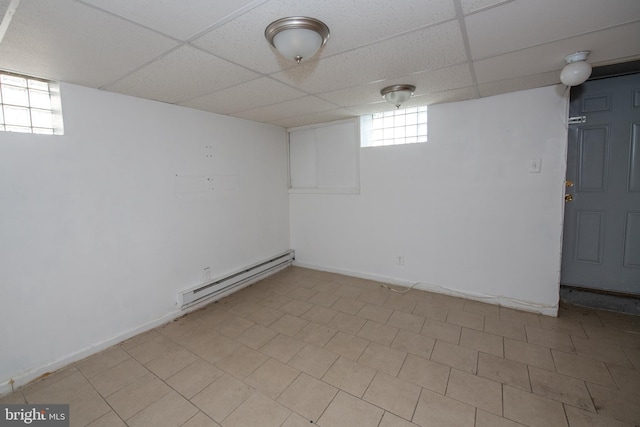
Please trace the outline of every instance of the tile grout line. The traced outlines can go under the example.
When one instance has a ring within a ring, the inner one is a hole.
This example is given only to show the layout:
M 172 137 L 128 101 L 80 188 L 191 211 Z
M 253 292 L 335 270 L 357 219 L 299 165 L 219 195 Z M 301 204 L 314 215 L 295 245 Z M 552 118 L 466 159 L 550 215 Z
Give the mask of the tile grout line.
M 126 425 L 127 423 L 117 411 L 113 407 L 109 401 L 107 401 L 106 397 L 101 394 L 90 381 L 88 377 L 78 368 L 78 371 L 85 379 L 91 386 L 94 390 L 100 397 L 103 401 L 120 420 Z M 88 423 L 90 424 L 101 418 L 107 414 L 104 414 Z M 128 352 L 129 358 L 133 358 Z M 127 352 L 124 349 L 122 350 Z M 119 363 L 125 363 L 124 362 Z
M 107 369 L 111 369 L 124 363 L 130 360 L 132 360 L 145 367 L 146 372 L 152 374 L 154 378 L 158 379 L 166 385 L 169 391 L 159 398 L 164 397 L 172 390 L 182 397 L 206 416 L 210 418 L 207 414 L 174 388 L 166 382 L 166 380 L 188 368 L 194 364 L 202 361 L 218 369 L 234 378 L 236 378 L 250 389 L 252 393 L 259 393 L 265 396 L 286 408 L 291 412 L 287 418 L 288 420 L 294 413 L 300 416 L 302 416 L 295 411 L 290 409 L 286 406 L 276 401 L 282 394 L 289 387 L 291 383 L 273 399 L 266 395 L 261 391 L 256 389 L 245 382 L 246 379 L 271 359 L 278 360 L 264 353 L 260 349 L 266 345 L 274 339 L 274 336 L 266 343 L 262 344 L 258 349 L 252 349 L 266 357 L 266 359 L 256 367 L 247 375 L 242 379 L 238 378 L 222 369 L 218 368 L 217 364 L 208 361 L 198 354 L 193 352 L 190 348 L 178 343 L 175 336 L 164 335 L 166 334 L 156 329 L 151 330 L 154 331 L 160 336 L 178 345 L 180 349 L 187 351 L 198 359 L 189 365 L 182 368 L 165 379 L 159 377 L 147 367 L 147 364 L 162 357 L 162 355 L 153 358 L 145 363 L 139 361 L 129 353 L 130 348 L 128 351 L 118 345 L 118 347 L 128 355 L 128 358 Z M 554 350 L 553 348 L 530 342 L 530 330 L 535 327 L 529 323 L 528 317 L 523 323 L 524 336 L 525 338 L 524 344 L 547 350 L 552 359 L 554 368 L 555 369 L 548 371 L 556 375 L 566 376 L 558 372 L 557 359 L 556 354 L 564 353 L 587 360 L 594 361 L 605 365 L 607 374 L 613 379 L 613 386 L 602 386 L 608 389 L 619 391 L 621 391 L 618 381 L 612 376 L 612 369 L 614 365 L 617 366 L 617 364 L 613 364 L 586 356 L 582 354 L 578 354 L 575 344 L 576 336 L 579 332 L 565 332 L 564 330 L 548 329 L 542 327 L 543 323 L 542 323 L 539 315 L 535 319 L 538 324 L 537 328 L 544 331 L 562 334 L 567 336 L 569 343 L 573 344 L 574 350 L 567 353 L 561 350 Z M 382 410 L 382 416 L 378 422 L 379 426 L 387 412 L 395 415 L 394 413 L 370 402 L 364 399 L 364 397 L 371 386 L 376 376 L 383 374 L 415 386 L 420 387 L 420 393 L 419 393 L 411 415 L 411 421 L 415 417 L 416 411 L 420 403 L 420 399 L 424 395 L 426 388 L 407 380 L 402 380 L 399 375 L 407 364 L 408 355 L 413 353 L 401 351 L 404 355 L 398 371 L 395 375 L 388 374 L 377 368 L 373 368 L 374 375 L 369 380 L 365 387 L 361 397 L 356 396 L 345 390 L 339 387 L 334 386 L 330 384 L 324 379 L 326 375 L 335 365 L 342 356 L 338 353 L 334 353 L 336 357 L 318 380 L 325 384 L 336 388 L 336 392 L 330 401 L 319 416 L 318 420 L 324 415 L 331 404 L 335 401 L 336 397 L 341 391 L 361 401 L 379 408 Z M 348 336 L 359 336 L 356 334 L 360 333 L 365 325 L 370 322 L 377 324 L 396 328 L 396 329 L 390 344 L 382 344 L 376 341 L 366 340 L 368 342 L 366 347 L 360 353 L 357 360 L 354 361 L 347 358 L 349 361 L 360 364 L 359 360 L 367 349 L 369 349 L 374 343 L 385 348 L 393 348 L 393 344 L 397 338 L 400 331 L 406 331 L 406 329 L 387 324 L 394 312 L 403 313 L 407 313 L 407 312 L 389 307 L 385 307 L 384 304 L 398 303 L 395 301 L 390 301 L 390 297 L 387 297 L 387 299 L 381 303 L 383 305 L 374 304 L 370 302 L 358 300 L 354 300 L 352 301 L 362 302 L 365 306 L 372 306 L 371 309 L 380 309 L 391 310 L 391 315 L 387 317 L 386 322 L 382 323 L 363 317 L 357 315 L 353 316 L 366 321 L 358 330 L 354 335 L 350 332 L 345 332 L 339 329 L 331 327 L 327 324 L 322 324 L 311 321 L 312 322 L 307 322 L 307 325 L 312 324 L 319 325 L 331 329 L 337 329 L 334 333 L 328 340 L 324 341 L 322 345 L 317 347 L 326 350 L 324 348 L 336 334 L 341 332 Z M 251 294 L 247 297 L 237 296 L 231 303 L 231 305 L 225 306 L 220 305 L 215 308 L 232 314 L 246 320 L 250 321 L 254 324 L 259 324 L 265 326 L 260 323 L 250 320 L 251 313 L 248 306 L 240 306 L 244 304 L 256 304 L 256 310 L 258 306 L 265 307 L 272 307 L 269 305 L 264 305 L 268 297 L 268 293 L 259 292 L 255 294 Z M 457 369 L 432 360 L 432 357 L 438 341 L 449 344 L 448 342 L 438 338 L 434 338 L 427 335 L 423 335 L 421 332 L 428 317 L 420 316 L 424 319 L 422 323 L 423 327 L 417 334 L 428 338 L 433 339 L 433 344 L 427 356 L 414 355 L 417 357 L 448 368 L 446 382 L 446 384 L 443 395 L 437 392 L 433 392 L 439 395 L 475 408 L 474 417 L 475 424 L 478 422 L 479 411 L 479 407 L 470 404 L 446 395 L 449 390 L 449 384 L 451 380 L 452 373 L 452 369 Z M 527 378 L 529 384 L 530 390 L 523 390 L 525 393 L 536 396 L 545 398 L 551 401 L 560 403 L 562 405 L 565 422 L 569 421 L 568 407 L 583 409 L 572 404 L 565 403 L 561 401 L 534 393 L 531 381 L 531 370 L 534 366 L 524 362 L 524 366 L 526 366 Z M 483 321 L 481 333 L 486 333 L 490 335 L 501 337 L 502 347 L 502 356 L 493 356 L 506 360 L 511 360 L 506 357 L 506 347 L 505 342 L 507 338 L 502 335 L 490 332 L 486 332 L 488 316 L 477 313 L 469 312 L 465 311 L 463 306 L 462 311 L 466 313 L 482 316 Z M 287 292 L 280 293 L 276 294 L 297 301 L 308 302 L 301 300 L 285 296 L 293 292 L 294 292 L 298 289 L 312 289 L 316 292 L 315 295 L 322 291 L 316 288 L 322 283 L 317 281 L 313 288 L 310 288 L 306 286 L 297 286 L 295 280 L 287 280 L 288 285 Z M 297 338 L 297 334 L 292 335 L 284 334 L 283 332 L 275 331 L 279 333 L 275 337 L 281 334 L 285 335 L 304 344 L 302 347 L 295 352 L 285 365 L 291 367 L 289 364 L 307 345 L 316 345 L 307 342 L 301 338 Z M 93 389 L 116 415 L 119 419 L 123 419 L 119 415 L 107 401 L 106 403 L 106 397 L 102 396 L 97 390 L 94 385 L 84 373 L 78 369 L 84 379 L 90 384 Z M 501 381 L 489 379 L 500 384 L 502 408 L 501 417 L 507 419 L 505 416 L 505 389 L 507 384 Z M 631 370 L 636 371 L 638 370 L 631 360 L 629 355 L 628 348 L 618 344 L 627 363 Z M 475 372 L 472 372 L 472 375 L 483 378 L 478 374 L 480 354 L 485 354 L 485 352 L 471 348 L 468 349 L 475 350 L 476 354 L 474 368 Z M 568 375 L 566 377 L 574 378 L 580 381 L 586 387 L 593 406 L 595 409 L 595 402 L 592 393 L 587 384 L 591 384 L 586 380 Z M 462 345 L 462 331 L 465 326 L 455 325 L 460 327 L 459 331 L 457 334 L 458 339 L 456 344 L 451 344 L 451 346 L 465 348 L 469 348 Z M 508 312 L 504 312 L 510 314 L 503 319 L 496 318 L 502 322 L 508 322 L 512 323 L 516 318 Z M 304 319 L 304 315 L 315 306 L 324 307 L 322 304 L 310 303 L 313 306 L 308 310 L 298 316 L 290 315 L 296 318 Z M 587 341 L 592 341 L 595 346 L 595 342 L 586 332 L 586 330 L 582 322 L 578 322 L 583 331 Z M 194 318 L 194 325 L 200 325 L 207 330 L 216 331 L 215 326 L 211 326 L 200 324 Z M 446 313 L 445 320 L 440 322 L 445 324 L 456 325 L 452 323 L 448 322 L 451 313 L 451 309 L 448 309 Z M 619 329 L 602 325 L 603 333 L 607 333 L 607 330 L 615 332 Z M 229 414 L 227 414 L 227 417 L 245 403 L 247 399 L 245 399 Z M 239 343 L 238 336 L 233 337 L 226 337 L 236 343 Z M 419 306 L 418 302 L 408 314 L 412 315 Z M 27 401 L 27 397 L 23 391 L 19 389 L 20 392 L 24 401 Z M 265 327 L 271 329 L 271 325 L 278 320 L 277 319 L 272 321 Z M 211 386 L 221 377 L 218 377 L 204 388 Z M 148 407 L 148 406 L 133 414 L 130 418 L 135 416 Z M 373 301 L 380 302 L 380 299 L 373 298 L 369 298 L 368 301 Z M 304 371 L 300 371 L 293 380 L 294 382 Z M 136 348 L 141 345 L 142 345 L 147 341 L 144 341 L 131 348 Z M 463 321 L 468 319 L 464 317 L 457 319 Z M 178 337 L 190 332 L 187 331 L 180 334 Z M 340 298 L 330 305 L 335 305 Z M 237 306 L 239 310 L 232 310 Z M 624 336 L 620 336 L 620 343 L 621 341 Z M 264 296 L 256 298 L 259 294 Z M 47 387 L 55 384 L 55 382 L 47 386 Z M 610 419 L 614 419 L 610 416 L 606 416 Z M 523 362 L 514 361 L 517 363 L 523 363 Z M 362 293 L 358 296 L 362 298 Z M 540 342 L 546 343 L 546 340 Z M 617 335 L 613 338 L 617 339 Z M 196 395 L 202 391 L 201 389 Z M 342 313 L 339 309 L 338 312 Z M 150 404 L 151 406 L 155 401 Z M 331 291 L 336 292 L 337 290 Z M 549 325 L 549 323 L 544 324 Z M 598 413 L 596 409 L 596 414 Z M 397 349 L 395 350 L 402 351 Z

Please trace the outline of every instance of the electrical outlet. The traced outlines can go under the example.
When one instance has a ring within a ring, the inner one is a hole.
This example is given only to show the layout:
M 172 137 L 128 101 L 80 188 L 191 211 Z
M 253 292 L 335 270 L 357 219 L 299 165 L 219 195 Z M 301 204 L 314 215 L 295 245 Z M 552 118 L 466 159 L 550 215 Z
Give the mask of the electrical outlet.
M 203 269 L 203 271 L 202 278 L 204 283 L 210 282 L 211 280 L 211 271 L 210 267 L 207 267 Z
M 396 261 L 397 263 L 397 265 L 404 265 L 404 257 L 402 256 L 398 256 Z

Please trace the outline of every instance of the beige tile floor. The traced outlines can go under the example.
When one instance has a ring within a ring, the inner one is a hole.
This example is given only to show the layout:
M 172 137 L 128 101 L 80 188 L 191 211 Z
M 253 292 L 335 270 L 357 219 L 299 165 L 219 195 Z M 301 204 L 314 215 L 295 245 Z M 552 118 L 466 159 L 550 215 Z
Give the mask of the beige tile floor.
M 135 337 L 2 398 L 1 403 L 70 403 L 72 426 L 245 426 L 336 426 L 421 427 L 594 426 L 640 426 L 640 318 L 568 306 L 561 307 L 558 319 L 416 290 L 403 294 L 395 293 L 371 281 L 292 267 L 175 321 Z

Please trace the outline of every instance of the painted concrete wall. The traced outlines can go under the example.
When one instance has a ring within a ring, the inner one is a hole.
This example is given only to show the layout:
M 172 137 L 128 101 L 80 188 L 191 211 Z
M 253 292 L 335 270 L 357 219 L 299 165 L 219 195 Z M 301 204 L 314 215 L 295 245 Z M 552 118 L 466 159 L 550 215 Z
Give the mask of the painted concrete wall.
M 16 385 L 179 315 L 175 300 L 178 292 L 203 282 L 203 268 L 210 267 L 213 278 L 289 249 L 286 136 L 285 129 L 71 85 L 63 84 L 61 88 L 66 135 L 54 137 L 0 132 L 0 376 L 0 393 L 8 391 L 8 380 L 16 378 Z
M 429 110 L 429 143 L 360 149 L 361 195 L 290 194 L 291 239 L 299 265 L 408 285 L 418 283 L 420 288 L 461 295 L 513 307 L 555 315 L 558 301 L 567 135 L 567 98 L 562 86 L 537 89 L 470 101 L 432 106 Z M 530 173 L 531 160 L 541 161 L 540 173 Z M 405 265 L 398 265 L 398 257 L 402 257 Z

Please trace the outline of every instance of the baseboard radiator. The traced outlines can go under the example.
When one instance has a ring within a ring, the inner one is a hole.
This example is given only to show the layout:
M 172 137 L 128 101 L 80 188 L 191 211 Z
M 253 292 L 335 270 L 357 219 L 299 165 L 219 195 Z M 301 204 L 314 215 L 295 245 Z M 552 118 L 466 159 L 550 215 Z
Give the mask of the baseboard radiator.
M 291 265 L 295 258 L 295 250 L 289 250 L 280 254 L 219 278 L 215 279 L 211 282 L 199 286 L 179 293 L 177 303 L 182 310 L 195 304 L 216 296 L 240 286 L 249 284 L 257 281 L 266 276 Z

